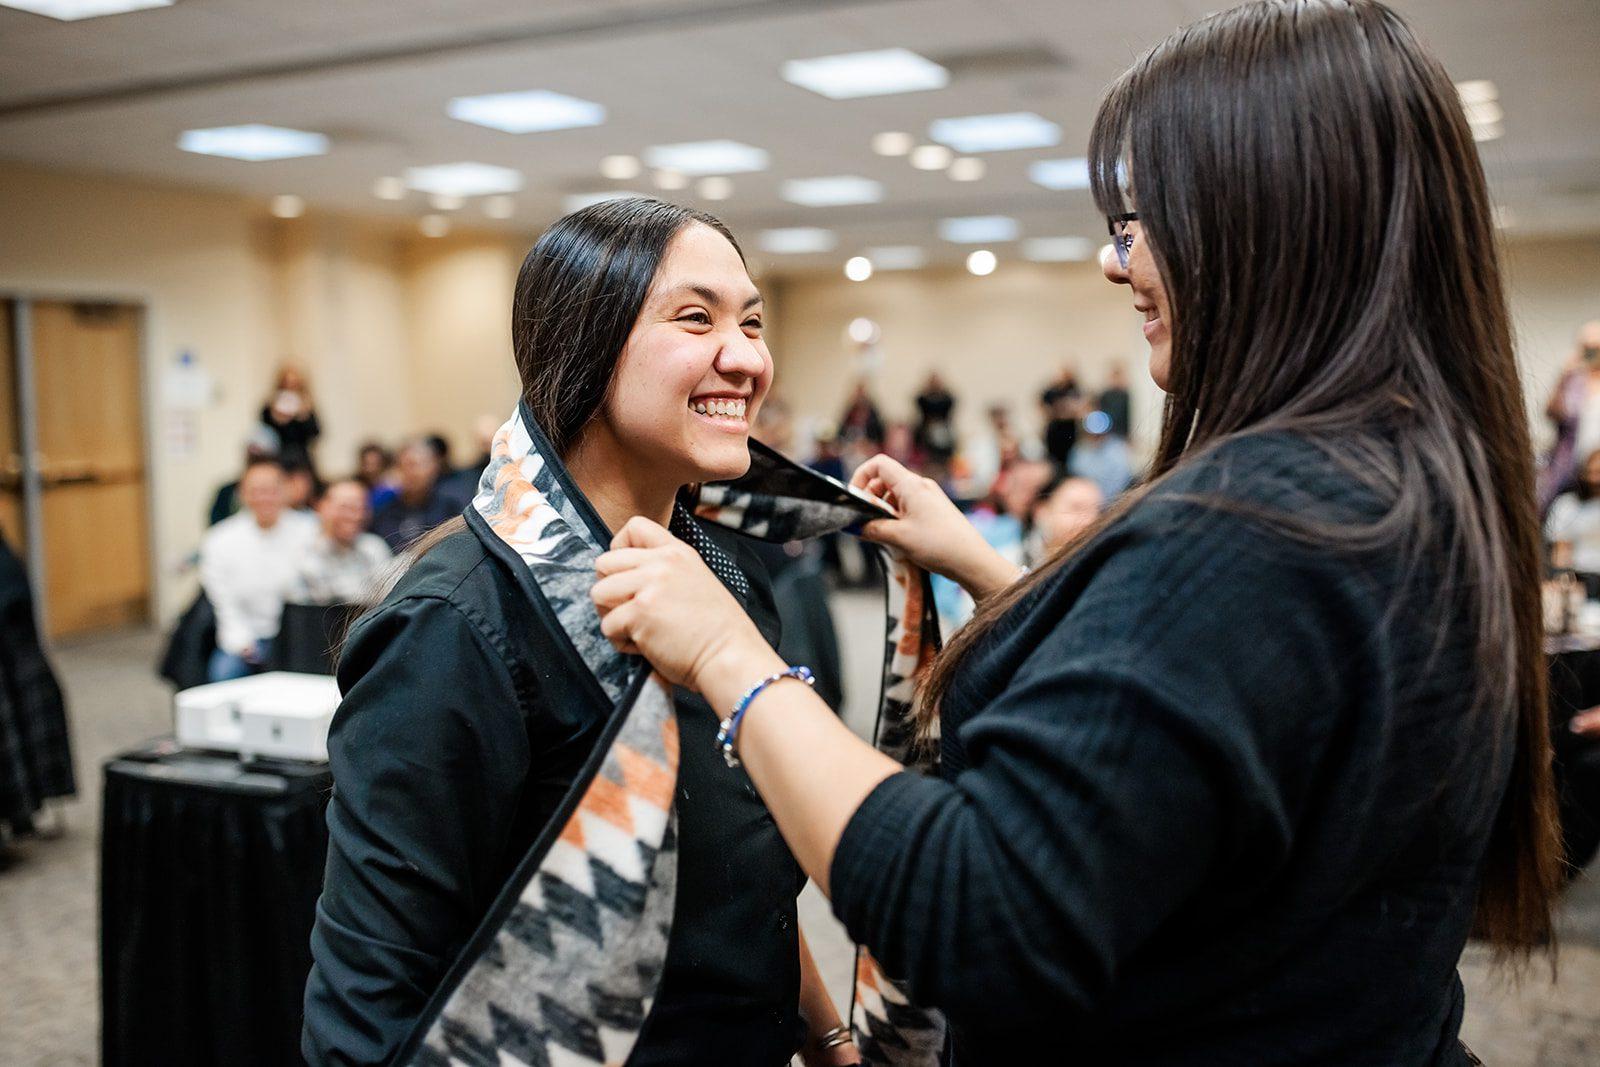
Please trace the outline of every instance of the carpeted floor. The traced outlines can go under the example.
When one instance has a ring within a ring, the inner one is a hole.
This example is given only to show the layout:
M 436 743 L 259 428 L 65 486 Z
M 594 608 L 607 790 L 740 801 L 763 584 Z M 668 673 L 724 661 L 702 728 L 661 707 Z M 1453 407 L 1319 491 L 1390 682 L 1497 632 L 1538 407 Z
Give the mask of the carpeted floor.
M 98 1060 L 97 853 L 100 766 L 109 755 L 170 729 L 170 695 L 152 672 L 160 641 L 155 633 L 142 631 L 73 642 L 55 650 L 53 658 L 68 693 L 80 786 L 78 798 L 56 808 L 44 820 L 46 836 L 14 842 L 0 853 L 0 1065 L 7 1067 L 57 1067 L 94 1063 Z M 1559 982 L 1549 983 L 1539 970 L 1516 986 L 1495 975 L 1480 950 L 1470 948 L 1461 965 L 1468 992 L 1467 1042 L 1492 1067 L 1589 1067 L 1600 1062 L 1600 877 L 1578 881 L 1565 901 Z M 853 725 L 867 721 L 882 638 L 879 602 L 867 594 L 840 594 L 833 608 L 846 658 L 847 716 Z M 847 991 L 852 963 L 850 947 L 820 894 L 810 887 L 802 898 L 802 923 L 831 990 L 842 1000 Z

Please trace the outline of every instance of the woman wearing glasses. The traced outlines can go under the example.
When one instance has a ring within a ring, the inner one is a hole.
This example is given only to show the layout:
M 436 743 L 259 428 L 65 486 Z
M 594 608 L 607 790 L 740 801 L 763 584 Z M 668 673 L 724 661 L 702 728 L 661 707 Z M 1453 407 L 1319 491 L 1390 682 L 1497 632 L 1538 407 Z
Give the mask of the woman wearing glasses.
M 1370 0 L 1275 0 L 1238 7 L 1181 30 L 1138 61 L 1109 91 L 1091 137 L 1093 189 L 1116 238 L 1103 267 L 1143 316 L 1153 378 L 1170 394 L 1150 480 L 1087 533 L 1024 576 L 994 555 L 932 484 L 879 456 L 855 480 L 899 509 L 871 533 L 964 585 L 981 605 L 926 678 L 920 707 L 943 755 L 939 779 L 913 775 L 855 739 L 803 685 L 773 684 L 747 707 L 732 743 L 796 855 L 853 933 L 920 1003 L 947 1012 L 955 1063 L 1461 1064 L 1459 953 L 1473 931 L 1513 960 L 1547 944 L 1557 867 L 1543 717 L 1533 473 L 1482 171 L 1452 81 L 1391 10 Z M 661 673 L 704 694 L 718 711 L 783 666 L 701 565 L 645 519 L 624 527 L 593 591 L 612 639 L 638 645 Z

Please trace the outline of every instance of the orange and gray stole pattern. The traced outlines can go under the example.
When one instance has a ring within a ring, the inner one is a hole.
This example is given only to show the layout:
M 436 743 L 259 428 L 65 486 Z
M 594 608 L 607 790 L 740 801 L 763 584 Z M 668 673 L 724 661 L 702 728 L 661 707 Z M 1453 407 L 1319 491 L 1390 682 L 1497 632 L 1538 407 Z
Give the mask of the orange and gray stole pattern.
M 436 1067 L 460 1064 L 488 1067 L 620 1065 L 629 1057 L 648 1014 L 664 967 L 676 891 L 675 791 L 678 766 L 678 727 L 670 697 L 643 677 L 638 659 L 622 656 L 600 635 L 598 615 L 588 595 L 601 546 L 554 474 L 556 460 L 539 432 L 518 413 L 498 433 L 473 507 L 483 524 L 527 564 L 536 588 L 617 708 L 597 750 L 562 809 L 520 865 L 425 1012 L 399 1061 Z
M 752 469 L 739 480 L 700 487 L 695 515 L 756 538 L 778 542 L 806 539 L 836 532 L 855 532 L 863 522 L 889 514 L 882 503 L 833 479 L 801 467 L 757 441 L 751 441 Z M 895 553 L 874 545 L 880 553 L 886 577 L 887 624 L 879 712 L 874 731 L 874 745 L 901 763 L 931 771 L 928 747 L 916 745 L 912 713 L 919 669 L 938 651 L 938 625 L 926 574 Z M 930 1067 L 939 1063 L 947 1029 L 941 1013 L 914 1005 L 901 984 L 886 974 L 864 946 L 858 946 L 852 1020 L 855 1041 L 866 1063 L 914 1067 Z

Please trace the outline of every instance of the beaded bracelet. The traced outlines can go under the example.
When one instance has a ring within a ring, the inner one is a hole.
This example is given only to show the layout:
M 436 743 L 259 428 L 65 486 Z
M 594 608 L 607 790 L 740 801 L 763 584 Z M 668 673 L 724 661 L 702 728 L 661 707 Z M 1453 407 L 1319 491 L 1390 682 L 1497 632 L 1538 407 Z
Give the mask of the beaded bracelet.
M 738 700 L 729 716 L 721 722 L 716 741 L 721 750 L 726 763 L 730 768 L 738 766 L 740 762 L 734 751 L 738 729 L 744 715 L 752 701 L 771 684 L 786 678 L 794 678 L 814 687 L 815 679 L 811 670 L 804 666 L 795 666 L 765 678 L 746 691 Z

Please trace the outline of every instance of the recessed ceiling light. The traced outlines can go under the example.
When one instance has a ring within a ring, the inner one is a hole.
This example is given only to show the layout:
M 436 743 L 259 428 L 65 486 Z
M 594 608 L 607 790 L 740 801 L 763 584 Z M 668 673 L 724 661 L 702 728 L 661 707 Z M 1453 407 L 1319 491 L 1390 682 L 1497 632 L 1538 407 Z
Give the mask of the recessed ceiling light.
M 603 158 L 600 164 L 600 171 L 603 177 L 613 180 L 630 180 L 639 176 L 642 172 L 642 163 L 637 157 L 630 155 L 611 155 Z
M 787 201 L 805 206 L 840 206 L 880 202 L 883 198 L 883 185 L 877 181 L 857 176 L 832 176 L 815 178 L 786 180 L 781 184 L 780 195 Z
M 698 194 L 702 199 L 718 201 L 728 199 L 733 194 L 733 184 L 729 178 L 720 176 L 705 177 L 699 181 L 696 188 Z
M 515 202 L 512 197 L 504 195 L 497 195 L 485 199 L 483 203 L 483 209 L 486 216 L 495 219 L 509 219 L 515 212 Z
M 986 276 L 994 272 L 997 265 L 997 259 L 994 253 L 988 250 L 977 250 L 968 255 L 966 262 L 966 269 L 975 276 Z
M 990 152 L 1054 146 L 1060 141 L 1061 131 L 1058 125 L 1030 112 L 1018 112 L 939 119 L 930 124 L 929 135 L 932 140 L 949 146 L 962 154 L 980 154 Z
M 947 173 L 952 180 L 964 182 L 968 182 L 981 180 L 986 175 L 986 164 L 981 158 L 973 157 L 962 157 L 954 160 L 950 165 Z
M 877 323 L 867 317 L 857 317 L 848 324 L 846 332 L 849 339 L 856 344 L 866 345 L 876 343 L 881 338 L 881 330 Z
M 286 219 L 297 218 L 303 214 L 305 205 L 301 197 L 290 194 L 282 194 L 272 198 L 270 205 L 271 213 L 276 217 Z
M 945 169 L 950 163 L 954 155 L 950 149 L 942 145 L 932 144 L 917 146 L 910 154 L 910 163 L 916 169 L 929 171 Z
M 1027 239 L 1022 244 L 1023 255 L 1028 259 L 1039 262 L 1069 262 L 1086 261 L 1093 257 L 1096 243 L 1083 237 L 1065 236 L 1063 237 L 1044 237 Z
M 628 198 L 639 194 L 622 191 L 600 191 L 568 195 L 563 198 L 563 211 L 568 214 L 596 204 L 612 200 Z
M 1076 190 L 1090 188 L 1090 178 L 1088 160 L 1081 158 L 1035 161 L 1028 168 L 1029 178 L 1036 184 L 1052 190 Z
M 1486 100 L 1463 105 L 1467 121 L 1473 126 L 1500 124 L 1504 117 L 1504 113 L 1499 103 L 1493 100 Z
M 373 187 L 373 194 L 380 199 L 394 201 L 403 200 L 406 194 L 406 187 L 403 179 L 393 176 L 386 176 L 375 180 Z
M 653 168 L 676 171 L 689 176 L 721 175 L 762 171 L 769 167 L 769 156 L 766 151 L 749 145 L 727 140 L 715 140 L 652 146 L 644 151 L 644 162 Z
M 445 236 L 450 231 L 450 222 L 444 215 L 430 214 L 422 217 L 419 221 L 419 230 L 425 237 L 436 238 Z
M 178 148 L 189 152 L 252 161 L 262 161 L 320 155 L 328 151 L 329 139 L 323 134 L 258 124 L 188 130 L 179 135 Z
M 901 245 L 897 246 L 882 246 L 865 249 L 863 254 L 873 263 L 875 268 L 887 271 L 921 269 L 927 262 L 927 252 L 922 247 L 915 245 Z
M 853 281 L 865 281 L 871 277 L 873 270 L 873 263 L 864 256 L 855 256 L 846 261 L 844 270 L 846 277 Z
M 473 162 L 458 163 L 409 168 L 405 173 L 406 184 L 412 189 L 423 192 L 468 197 L 521 191 L 524 177 L 518 171 L 505 167 Z
M 548 91 L 537 90 L 459 97 L 449 100 L 447 111 L 451 118 L 510 133 L 521 134 L 601 125 L 607 117 L 604 105 Z
M 1503 125 L 1496 123 L 1471 126 L 1471 132 L 1475 142 L 1485 142 L 1497 139 L 1504 135 Z
M 947 218 L 939 221 L 939 234 L 944 240 L 956 243 L 984 243 L 1014 240 L 1018 236 L 1019 226 L 1014 218 L 996 215 Z
M 815 227 L 792 227 L 764 230 L 758 236 L 758 246 L 762 251 L 773 254 L 798 254 L 826 252 L 831 250 L 838 244 L 834 231 Z
M 877 133 L 873 138 L 871 144 L 872 150 L 877 154 L 890 157 L 903 156 L 910 152 L 916 141 L 910 133 L 896 131 Z
M 434 193 L 429 198 L 430 206 L 437 211 L 446 212 L 458 210 L 464 205 L 464 198 L 454 194 Z
M 1486 79 L 1458 82 L 1455 86 L 1462 103 L 1468 105 L 1498 99 L 1498 90 L 1494 82 Z
M 0 6 L 7 7 L 64 21 L 71 21 L 161 7 L 171 6 L 174 0 L 0 0 Z
M 949 84 L 949 72 L 943 67 L 907 49 L 891 48 L 788 61 L 783 64 L 782 77 L 788 82 L 832 99 L 844 99 L 937 89 Z
M 662 190 L 675 191 L 686 188 L 689 183 L 689 178 L 681 172 L 670 170 L 656 170 L 652 176 L 655 185 Z

